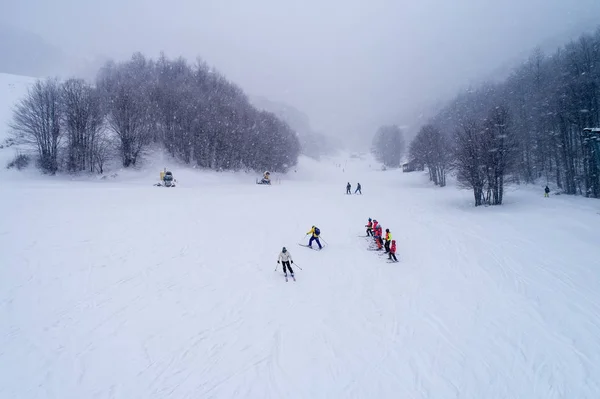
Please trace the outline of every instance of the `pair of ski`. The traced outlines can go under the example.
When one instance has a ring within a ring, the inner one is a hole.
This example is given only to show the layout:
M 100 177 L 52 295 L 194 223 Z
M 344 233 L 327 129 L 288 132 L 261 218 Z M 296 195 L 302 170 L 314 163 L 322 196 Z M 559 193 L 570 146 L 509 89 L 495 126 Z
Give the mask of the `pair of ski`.
M 400 261 L 398 260 L 394 261 L 394 260 L 387 258 L 386 261 L 386 263 L 397 263 Z M 387 254 L 385 253 L 380 253 L 379 256 L 384 256 Z M 369 250 L 371 250 L 370 248 Z
M 398 260 L 394 260 L 388 257 L 384 260 L 386 260 L 386 263 L 396 263 L 400 261 Z M 384 252 L 378 254 L 380 257 L 384 257 L 388 255 L 388 253 Z
M 384 249 L 372 248 L 367 248 L 367 250 L 374 251 L 384 251 Z M 395 263 L 400 262 L 397 260 L 395 261 L 389 258 L 387 260 L 386 258 L 386 263 Z M 382 252 L 377 255 L 381 256 L 386 256 L 387 254 L 387 252 Z
M 394 260 L 388 257 L 387 259 L 386 257 L 386 263 L 397 263 L 400 261 L 398 260 Z M 383 257 L 387 255 L 389 256 L 387 252 L 383 252 L 378 254 L 379 256 Z
M 371 246 L 367 248 L 367 250 L 372 251 L 384 251 L 384 248 L 379 248 L 375 246 Z M 385 263 L 397 263 L 400 261 L 396 261 L 389 259 L 385 261 L 387 262 Z M 378 255 L 383 256 L 387 255 L 387 252 L 383 252 Z M 372 238 L 372 236 L 360 236 L 358 237 L 367 238 Z
M 284 273 L 284 277 L 286 282 L 288 282 L 288 277 L 287 273 Z M 293 273 L 290 274 L 290 275 L 293 280 L 296 281 L 296 279 Z M 277 271 L 277 268 L 274 270 Z
M 305 244 L 300 244 L 299 242 L 298 245 L 309 248 L 310 249 L 312 249 L 318 251 L 323 249 L 323 247 L 319 248 L 314 248 Z

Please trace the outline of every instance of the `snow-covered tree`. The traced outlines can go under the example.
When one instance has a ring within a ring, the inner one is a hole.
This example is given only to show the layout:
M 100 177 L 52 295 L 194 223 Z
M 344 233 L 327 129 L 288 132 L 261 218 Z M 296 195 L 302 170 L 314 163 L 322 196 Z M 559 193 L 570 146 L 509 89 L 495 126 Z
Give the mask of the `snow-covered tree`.
M 79 79 L 70 79 L 62 84 L 63 124 L 65 133 L 67 137 L 67 171 L 94 171 L 95 163 L 95 156 L 94 152 L 97 147 L 96 141 L 99 133 L 103 127 L 104 117 L 100 95 L 94 88 Z
M 428 167 L 430 179 L 436 185 L 443 187 L 446 185 L 446 176 L 450 163 L 452 155 L 449 145 L 449 139 L 435 126 L 430 124 L 424 126 L 410 144 L 409 150 L 409 154 L 411 161 Z
M 18 142 L 29 144 L 36 149 L 39 157 L 39 166 L 44 172 L 53 174 L 57 172 L 59 166 L 58 161 L 58 155 L 60 140 L 62 136 L 61 120 L 63 113 L 60 84 L 58 80 L 49 78 L 43 81 L 37 81 L 30 89 L 25 98 L 18 103 L 15 109 L 11 126 Z
M 527 61 L 514 69 L 509 77 L 503 82 L 484 84 L 477 88 L 470 88 L 460 94 L 429 122 L 435 126 L 443 126 L 445 130 L 458 133 L 453 139 L 460 139 L 465 133 L 464 120 L 474 121 L 482 131 L 497 131 L 499 127 L 490 125 L 489 120 L 504 115 L 509 123 L 507 127 L 507 167 L 502 173 L 509 176 L 516 182 L 534 183 L 543 180 L 542 184 L 553 183 L 566 194 L 580 194 L 600 199 L 600 176 L 598 160 L 594 155 L 594 148 L 585 141 L 584 128 L 600 127 L 600 28 L 593 34 L 586 34 L 550 55 L 546 55 L 539 49 L 535 49 Z M 501 201 L 502 193 L 499 188 L 494 195 Z M 502 110 L 498 111 L 497 104 L 502 104 Z M 489 143 L 494 149 L 496 143 Z M 490 202 L 497 201 L 493 197 Z
M 387 167 L 399 167 L 403 155 L 405 151 L 405 143 L 402 130 L 397 125 L 391 125 L 389 126 L 383 126 L 378 129 L 373 139 L 372 148 L 372 152 L 377 160 L 382 163 Z

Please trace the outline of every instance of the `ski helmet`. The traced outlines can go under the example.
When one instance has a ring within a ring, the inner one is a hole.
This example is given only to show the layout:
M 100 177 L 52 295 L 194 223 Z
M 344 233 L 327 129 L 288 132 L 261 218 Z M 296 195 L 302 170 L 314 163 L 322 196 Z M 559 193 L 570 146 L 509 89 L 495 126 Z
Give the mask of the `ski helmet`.
M 282 251 L 282 252 L 286 252 L 287 251 L 285 246 L 284 248 L 283 246 Z
M 386 232 L 389 232 L 389 228 L 386 228 Z

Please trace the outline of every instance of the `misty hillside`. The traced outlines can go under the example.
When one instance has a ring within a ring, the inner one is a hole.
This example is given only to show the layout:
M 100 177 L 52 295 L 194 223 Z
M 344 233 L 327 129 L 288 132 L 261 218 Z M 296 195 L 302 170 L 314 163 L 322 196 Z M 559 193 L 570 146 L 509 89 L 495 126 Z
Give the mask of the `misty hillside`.
M 600 70 L 600 25 L 594 32 L 584 34 L 547 54 L 539 47 L 534 50 L 526 61 L 511 70 L 508 78 L 483 84 L 460 93 L 424 125 L 410 145 L 409 157 L 414 167 L 427 167 L 431 180 L 435 185 L 444 187 L 447 173 L 452 173 L 464 187 L 473 190 L 475 205 L 499 205 L 503 203 L 505 187 L 512 183 L 534 184 L 543 187 L 546 194 L 553 192 L 600 198 Z
M 508 78 L 515 68 L 526 63 L 533 52 L 538 49 L 545 53 L 552 54 L 559 48 L 571 41 L 577 41 L 580 36 L 584 33 L 592 34 L 598 28 L 598 19 L 595 18 L 581 23 L 580 25 L 571 27 L 560 32 L 549 36 L 536 44 L 530 48 L 522 50 L 515 55 L 508 58 L 496 68 L 489 73 L 485 79 L 480 79 L 479 82 L 483 80 L 494 81 L 501 81 Z M 471 84 L 476 84 L 478 81 L 472 81 Z
M 507 79 L 520 66 L 526 65 L 532 54 L 538 49 L 546 54 L 551 55 L 571 41 L 577 41 L 583 33 L 593 34 L 598 26 L 598 19 L 594 17 L 547 36 L 539 41 L 529 41 L 529 46 L 519 50 L 515 47 L 515 52 L 507 56 L 498 64 L 490 68 L 487 72 L 480 75 L 473 75 L 460 84 L 460 91 L 467 91 L 477 88 L 484 82 L 501 82 Z M 395 113 L 393 119 L 407 126 L 406 134 L 411 138 L 417 135 L 419 129 L 431 119 L 443 111 L 446 106 L 453 101 L 456 95 L 454 90 L 441 95 L 435 92 L 424 92 L 429 97 L 417 103 L 410 104 L 410 110 Z
M 65 55 L 61 50 L 47 42 L 39 36 L 27 31 L 0 24 L 0 72 L 4 73 L 27 76 L 40 77 L 50 75 L 58 74 L 66 68 L 66 59 Z
M 323 155 L 332 154 L 340 145 L 324 134 L 316 132 L 311 128 L 309 117 L 304 113 L 291 105 L 281 102 L 272 101 L 263 96 L 250 96 L 249 100 L 255 107 L 275 114 L 278 118 L 285 122 L 294 130 L 298 133 L 299 138 L 302 148 L 302 153 L 313 158 L 319 159 Z
M 298 134 L 308 134 L 313 133 L 310 125 L 310 121 L 307 115 L 291 105 L 280 102 L 272 101 L 263 96 L 249 96 L 249 100 L 256 108 L 265 110 L 273 113 L 290 125 Z

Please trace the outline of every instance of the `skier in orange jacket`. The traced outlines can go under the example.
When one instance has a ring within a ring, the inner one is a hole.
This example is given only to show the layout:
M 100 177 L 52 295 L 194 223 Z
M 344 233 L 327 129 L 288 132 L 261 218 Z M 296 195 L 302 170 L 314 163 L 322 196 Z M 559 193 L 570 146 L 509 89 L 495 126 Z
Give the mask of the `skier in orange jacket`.
M 364 227 L 367 227 L 366 232 L 368 237 L 369 236 L 373 236 L 373 223 L 371 218 L 368 219 L 368 224 Z

